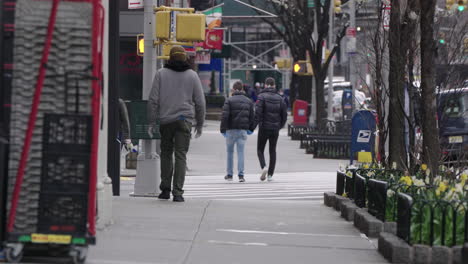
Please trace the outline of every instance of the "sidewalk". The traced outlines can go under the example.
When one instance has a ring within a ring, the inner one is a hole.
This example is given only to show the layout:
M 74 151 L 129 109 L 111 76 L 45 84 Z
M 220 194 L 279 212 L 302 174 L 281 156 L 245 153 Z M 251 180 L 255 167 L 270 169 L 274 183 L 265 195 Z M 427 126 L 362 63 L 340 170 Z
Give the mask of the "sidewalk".
M 279 200 L 214 200 L 191 197 L 195 193 L 190 187 L 186 188 L 186 203 L 176 203 L 149 198 L 132 198 L 127 195 L 133 190 L 133 180 L 122 181 L 122 196 L 114 198 L 114 224 L 106 230 L 99 232 L 97 246 L 91 247 L 88 264 L 219 264 L 223 263 L 256 264 L 284 264 L 323 263 L 327 264 L 388 263 L 377 252 L 375 242 L 369 240 L 353 227 L 351 223 L 342 219 L 336 211 L 324 206 L 319 200 L 312 201 L 298 200 L 291 201 Z M 208 121 L 200 139 L 192 140 L 188 157 L 189 170 L 186 183 L 199 182 L 202 177 L 215 178 L 208 186 L 222 186 L 227 193 L 234 193 L 228 187 L 240 187 L 223 181 L 226 155 L 224 139 L 219 132 L 219 122 Z M 277 181 L 273 183 L 277 186 L 300 174 L 315 180 L 318 188 L 326 182 L 334 183 L 338 166 L 347 162 L 343 160 L 327 160 L 313 159 L 299 148 L 299 142 L 288 140 L 285 129 L 281 131 L 278 144 Z M 245 151 L 246 185 L 241 185 L 247 188 L 258 185 L 258 161 L 256 151 L 256 134 L 248 138 Z M 288 188 L 285 184 L 283 190 L 287 193 Z
M 282 264 L 305 263 L 350 263 L 387 263 L 376 251 L 376 245 L 358 232 L 350 223 L 343 220 L 337 212 L 321 204 L 311 204 L 307 202 L 273 201 L 257 201 L 189 200 L 184 203 L 174 203 L 170 201 L 161 201 L 154 199 L 120 197 L 115 199 L 114 208 L 114 224 L 105 231 L 99 232 L 97 246 L 91 248 L 87 264 L 158 264 L 162 263 L 183 264 L 256 263 Z

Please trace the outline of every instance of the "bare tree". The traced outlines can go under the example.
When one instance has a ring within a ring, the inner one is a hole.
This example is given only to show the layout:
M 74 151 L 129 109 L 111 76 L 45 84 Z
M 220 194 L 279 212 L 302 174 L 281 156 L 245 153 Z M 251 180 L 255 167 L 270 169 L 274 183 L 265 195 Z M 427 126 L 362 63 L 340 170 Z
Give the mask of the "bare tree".
M 307 0 L 266 0 L 266 7 L 272 10 L 278 17 L 274 19 L 266 18 L 264 19 L 288 45 L 291 51 L 294 60 L 306 59 L 306 51 L 308 51 L 314 74 L 314 79 L 316 87 L 316 102 L 317 116 L 317 123 L 321 128 L 324 124 L 321 122 L 326 115 L 324 89 L 324 82 L 326 78 L 329 65 L 331 60 L 337 51 L 338 45 L 334 46 L 329 55 L 325 60 L 322 59 L 323 45 L 328 36 L 329 22 L 329 12 L 331 0 L 326 0 L 322 2 L 321 0 L 314 0 L 314 7 L 309 9 Z M 340 43 L 345 34 L 347 25 L 345 25 L 337 32 L 335 43 Z M 317 37 L 312 37 L 315 30 Z M 249 0 L 251 4 L 254 0 Z M 306 91 L 298 91 L 301 93 Z
M 431 169 L 433 173 L 437 172 L 440 155 L 439 135 L 436 120 L 436 115 L 435 78 L 435 63 L 436 47 L 434 37 L 434 23 L 436 0 L 426 0 L 420 1 L 421 11 L 421 19 L 420 23 L 421 37 L 421 41 L 420 45 L 421 51 L 421 79 L 422 111 L 423 152 L 423 160 Z

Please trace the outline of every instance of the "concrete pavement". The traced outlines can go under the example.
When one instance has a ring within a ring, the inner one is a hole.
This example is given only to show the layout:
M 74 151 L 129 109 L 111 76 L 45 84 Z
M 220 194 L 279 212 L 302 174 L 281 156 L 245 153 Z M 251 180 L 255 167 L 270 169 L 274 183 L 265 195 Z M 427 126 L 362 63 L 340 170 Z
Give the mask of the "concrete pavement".
M 99 233 L 97 246 L 91 248 L 88 264 L 130 264 L 191 263 L 195 264 L 244 263 L 279 263 L 387 263 L 377 252 L 373 243 L 359 233 L 352 225 L 341 218 L 338 213 L 322 205 L 293 201 L 257 201 L 189 200 L 184 203 L 174 203 L 170 201 L 161 201 L 153 199 L 121 197 L 117 199 L 114 209 L 114 224 L 109 228 Z

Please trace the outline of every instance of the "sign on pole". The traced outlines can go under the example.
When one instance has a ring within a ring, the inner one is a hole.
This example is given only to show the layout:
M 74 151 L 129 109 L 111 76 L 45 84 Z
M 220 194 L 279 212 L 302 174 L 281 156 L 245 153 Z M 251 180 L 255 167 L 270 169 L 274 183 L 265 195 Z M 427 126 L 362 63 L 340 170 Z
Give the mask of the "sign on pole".
M 128 9 L 140 9 L 144 7 L 143 5 L 143 1 L 145 0 L 128 0 Z
M 390 26 L 390 21 L 391 5 L 389 4 L 385 4 L 383 5 L 382 14 L 382 18 L 383 28 L 386 30 L 388 30 Z
M 356 28 L 352 27 L 348 27 L 346 30 L 346 36 L 349 37 L 356 37 Z
M 200 64 L 210 64 L 211 62 L 211 56 L 210 52 L 202 51 L 201 52 L 197 52 L 195 58 L 195 63 Z

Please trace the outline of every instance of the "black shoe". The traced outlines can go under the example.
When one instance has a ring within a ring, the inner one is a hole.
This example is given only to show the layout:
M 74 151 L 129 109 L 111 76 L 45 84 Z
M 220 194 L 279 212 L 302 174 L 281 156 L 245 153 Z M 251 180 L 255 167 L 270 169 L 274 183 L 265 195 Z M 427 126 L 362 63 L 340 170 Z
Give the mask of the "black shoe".
M 166 200 L 170 199 L 170 191 L 163 191 L 158 195 L 158 199 L 162 199 Z
M 173 200 L 175 202 L 184 202 L 184 199 L 182 195 L 174 195 Z
M 233 176 L 231 175 L 227 175 L 223 178 L 228 181 L 232 181 L 233 180 Z
M 239 182 L 245 182 L 244 176 L 243 175 L 239 175 Z

